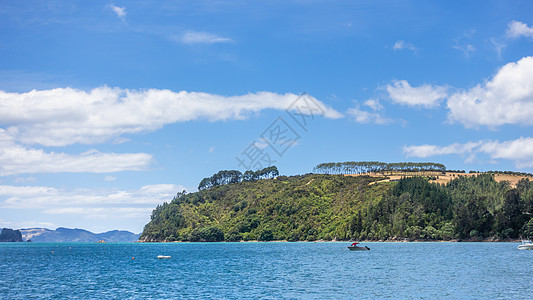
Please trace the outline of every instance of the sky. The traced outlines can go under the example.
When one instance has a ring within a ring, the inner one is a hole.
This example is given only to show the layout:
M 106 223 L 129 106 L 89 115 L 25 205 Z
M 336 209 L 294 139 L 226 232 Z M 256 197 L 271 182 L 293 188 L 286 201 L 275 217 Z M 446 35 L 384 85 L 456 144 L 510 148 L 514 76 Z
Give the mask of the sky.
M 152 210 L 181 191 L 194 192 L 202 179 L 222 170 L 254 170 L 276 164 L 281 175 L 306 174 L 322 162 L 365 161 L 400 162 L 442 162 L 448 169 L 469 171 L 508 170 L 533 173 L 533 5 L 532 1 L 222 1 L 0 1 L 0 227 L 17 228 L 43 227 L 53 229 L 58 227 L 81 228 L 97 232 L 118 229 L 140 233 Z

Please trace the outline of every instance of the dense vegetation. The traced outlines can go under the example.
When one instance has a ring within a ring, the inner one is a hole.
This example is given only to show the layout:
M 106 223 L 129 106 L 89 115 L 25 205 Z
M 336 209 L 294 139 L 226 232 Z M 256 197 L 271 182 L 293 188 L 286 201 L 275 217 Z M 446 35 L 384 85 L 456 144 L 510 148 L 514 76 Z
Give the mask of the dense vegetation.
M 442 164 L 438 163 L 403 162 L 395 163 L 388 163 L 373 161 L 363 161 L 357 162 L 349 161 L 351 162 L 322 163 L 313 168 L 315 173 L 328 174 L 354 174 L 377 173 L 385 174 L 396 173 L 416 172 L 420 173 L 437 172 L 441 173 L 446 171 L 446 167 Z
M 378 177 L 317 174 L 298 176 L 279 176 L 275 178 L 221 185 L 188 194 L 179 192 L 171 202 L 160 205 L 152 212 L 151 220 L 145 227 L 140 239 L 146 241 L 193 241 L 286 240 L 291 241 L 314 240 L 357 240 L 416 239 L 439 240 L 464 239 L 473 240 L 517 238 L 521 236 L 533 236 L 533 182 L 523 178 L 514 189 L 506 182 L 495 182 L 492 174 L 482 174 L 470 177 L 460 176 L 445 185 L 430 183 L 423 177 L 404 178 L 396 182 L 371 183 L 383 179 Z

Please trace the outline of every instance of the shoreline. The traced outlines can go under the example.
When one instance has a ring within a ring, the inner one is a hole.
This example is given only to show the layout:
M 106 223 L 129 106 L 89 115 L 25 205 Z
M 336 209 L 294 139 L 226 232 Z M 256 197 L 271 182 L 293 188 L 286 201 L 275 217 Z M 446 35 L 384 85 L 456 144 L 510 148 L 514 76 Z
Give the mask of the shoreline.
M 243 240 L 237 241 L 217 241 L 219 242 L 211 241 L 140 241 L 134 241 L 134 243 L 326 243 L 330 242 L 343 243 L 351 243 L 355 242 L 366 243 L 445 243 L 443 242 L 452 243 L 465 243 L 463 242 L 472 243 L 519 243 L 522 241 L 519 239 L 477 239 L 471 238 L 469 239 L 462 239 L 442 240 L 420 239 L 406 239 L 398 240 L 400 239 L 384 240 L 327 240 L 305 241 L 295 241 L 279 240 L 267 241 L 251 240 L 247 241 Z

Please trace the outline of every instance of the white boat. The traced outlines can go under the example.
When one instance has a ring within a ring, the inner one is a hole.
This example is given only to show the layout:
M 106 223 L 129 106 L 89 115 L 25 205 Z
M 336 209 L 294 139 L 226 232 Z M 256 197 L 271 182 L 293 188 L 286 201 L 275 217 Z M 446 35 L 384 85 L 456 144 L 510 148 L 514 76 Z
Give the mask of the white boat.
M 362 247 L 360 246 L 356 246 L 360 243 L 355 242 L 353 243 L 349 246 L 347 248 L 351 251 L 366 251 L 370 250 L 370 248 L 366 246 Z
M 171 256 L 159 255 L 156 257 L 159 259 L 171 259 Z
M 533 250 L 533 242 L 530 240 L 522 240 L 522 244 L 518 246 L 518 249 L 523 250 Z

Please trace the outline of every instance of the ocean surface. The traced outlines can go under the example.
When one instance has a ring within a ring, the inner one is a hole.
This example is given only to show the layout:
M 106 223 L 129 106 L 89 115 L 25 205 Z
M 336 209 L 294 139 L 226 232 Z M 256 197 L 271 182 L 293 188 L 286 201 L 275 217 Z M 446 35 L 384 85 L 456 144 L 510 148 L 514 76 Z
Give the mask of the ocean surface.
M 0 243 L 0 299 L 56 298 L 103 299 L 283 299 L 532 299 L 533 277 L 531 272 L 533 264 L 533 251 L 516 250 L 518 243 L 365 243 L 372 251 L 347 251 L 348 243 L 331 243 L 111 243 L 107 244 L 85 243 Z M 157 259 L 157 255 L 171 255 L 172 259 Z

